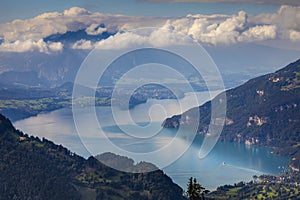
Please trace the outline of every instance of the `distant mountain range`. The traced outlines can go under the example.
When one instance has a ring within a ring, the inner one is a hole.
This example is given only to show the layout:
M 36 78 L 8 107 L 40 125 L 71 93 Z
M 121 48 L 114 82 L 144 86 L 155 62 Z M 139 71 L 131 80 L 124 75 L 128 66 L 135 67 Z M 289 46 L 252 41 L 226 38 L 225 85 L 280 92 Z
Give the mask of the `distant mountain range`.
M 1 63 L 0 64 L 0 73 L 3 78 L 8 75 L 12 78 L 11 80 L 7 78 L 2 81 L 1 77 L 0 84 L 13 85 L 17 84 L 19 85 L 21 84 L 29 86 L 36 86 L 38 85 L 46 87 L 51 86 L 56 86 L 70 81 L 73 82 L 75 78 L 77 72 L 82 62 L 87 55 L 89 51 L 83 50 L 75 50 L 68 48 L 62 52 L 49 54 L 37 52 L 33 51 L 33 52 L 18 53 L 10 52 L 0 52 Z M 24 73 L 24 77 L 21 79 L 16 79 L 19 75 L 19 74 L 25 72 L 30 72 L 28 73 Z M 39 81 L 29 82 L 29 79 L 37 80 Z
M 71 152 L 67 149 L 48 140 L 26 135 L 14 128 L 8 119 L 1 115 L 0 116 L 0 199 L 73 199 L 130 199 L 134 200 L 138 199 L 169 200 L 184 200 L 182 189 L 177 185 L 173 183 L 171 179 L 160 170 L 147 173 L 126 173 L 115 170 L 106 166 L 99 162 L 96 158 L 92 157 L 85 159 Z M 128 158 L 109 153 L 98 156 L 107 162 L 114 163 L 122 162 L 138 172 L 141 168 L 149 167 L 153 168 L 153 165 L 144 162 L 134 165 L 132 160 Z
M 261 145 L 269 147 L 276 147 L 273 153 L 278 153 L 290 156 L 291 160 L 291 166 L 296 170 L 300 170 L 300 59 L 295 62 L 290 64 L 282 69 L 272 73 L 252 79 L 240 86 L 226 91 L 227 101 L 227 115 L 224 128 L 221 135 L 220 140 L 244 143 L 248 145 Z M 206 135 L 208 130 L 208 126 L 210 122 L 212 101 L 209 101 L 199 107 L 194 108 L 180 115 L 174 116 L 165 120 L 164 126 L 170 128 L 177 128 L 193 122 L 193 112 L 200 110 L 200 118 L 198 130 L 200 134 Z M 220 95 L 212 100 L 217 104 L 221 104 Z
M 73 49 L 71 44 L 75 41 L 86 40 L 94 42 L 100 41 L 116 33 L 106 32 L 96 35 L 89 35 L 82 29 L 77 31 L 68 31 L 63 34 L 55 34 L 45 37 L 44 42 L 60 42 L 64 44 L 63 50 L 58 52 L 42 53 L 37 51 L 23 52 L 0 52 L 0 85 L 18 86 L 37 87 L 56 87 L 66 82 L 74 82 L 75 77 L 80 66 L 91 50 L 79 49 Z M 212 57 L 219 68 L 223 78 L 226 88 L 231 88 L 241 84 L 245 81 L 259 74 L 262 74 L 278 68 L 278 65 L 274 65 L 271 61 L 274 54 L 279 55 L 276 60 L 280 59 L 281 63 L 285 63 L 290 60 L 295 58 L 299 53 L 296 51 L 286 50 L 282 50 L 274 48 L 270 48 L 262 45 L 243 44 L 230 47 L 224 47 L 220 48 L 210 47 L 205 48 Z M 134 62 L 138 63 L 138 60 L 123 60 L 121 65 L 116 66 L 116 70 L 110 71 L 105 80 L 105 84 L 111 86 L 112 81 L 121 74 L 118 73 L 128 70 L 128 67 Z M 245 60 L 242 64 L 231 56 L 234 55 Z M 171 61 L 174 59 L 169 59 L 168 63 L 170 67 L 179 63 Z M 143 62 L 147 63 L 147 59 L 152 59 L 149 55 L 143 57 Z M 180 69 L 185 69 L 186 65 L 182 65 Z M 161 55 L 155 55 L 156 58 Z

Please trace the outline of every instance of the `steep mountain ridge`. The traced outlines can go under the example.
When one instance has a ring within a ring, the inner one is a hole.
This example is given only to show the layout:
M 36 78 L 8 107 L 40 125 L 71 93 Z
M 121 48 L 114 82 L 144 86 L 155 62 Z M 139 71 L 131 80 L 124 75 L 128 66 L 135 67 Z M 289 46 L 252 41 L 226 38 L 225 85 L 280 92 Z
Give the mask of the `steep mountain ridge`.
M 275 72 L 252 79 L 240 86 L 226 91 L 227 103 L 227 107 L 226 122 L 221 135 L 220 140 L 244 143 L 251 145 L 261 145 L 271 147 L 276 147 L 276 153 L 287 155 L 291 157 L 292 166 L 299 170 L 300 166 L 300 75 L 300 59 L 295 62 L 290 64 L 284 68 Z M 211 100 L 199 107 L 190 110 L 180 115 L 174 116 L 165 120 L 164 126 L 170 128 L 177 128 L 193 121 L 192 113 L 199 109 L 200 113 L 200 118 L 198 132 L 204 135 L 207 133 L 211 115 Z M 221 94 L 212 100 L 218 104 L 221 97 Z M 189 121 L 186 120 L 186 117 L 180 117 L 189 115 Z

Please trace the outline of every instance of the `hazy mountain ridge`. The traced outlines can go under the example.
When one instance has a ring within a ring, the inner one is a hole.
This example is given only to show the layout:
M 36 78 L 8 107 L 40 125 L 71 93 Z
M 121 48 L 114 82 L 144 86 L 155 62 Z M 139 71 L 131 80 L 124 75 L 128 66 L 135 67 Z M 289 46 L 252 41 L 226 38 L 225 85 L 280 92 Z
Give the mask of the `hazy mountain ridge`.
M 276 152 L 286 155 L 288 155 L 292 158 L 291 162 L 294 167 L 300 168 L 300 139 L 299 135 L 300 131 L 300 59 L 295 62 L 290 64 L 284 68 L 273 73 L 256 78 L 250 80 L 244 84 L 236 88 L 226 91 L 227 101 L 227 113 L 226 124 L 222 132 L 220 139 L 221 140 L 245 143 L 249 145 L 260 145 L 272 147 L 278 147 Z M 200 122 L 198 132 L 205 135 L 207 132 L 211 114 L 211 102 L 207 102 L 198 108 L 194 108 L 182 114 L 183 118 L 179 115 L 174 116 L 165 120 L 164 127 L 175 128 L 190 123 L 194 120 L 192 114 L 195 109 L 200 109 Z M 220 95 L 211 101 L 219 101 Z M 185 116 L 189 116 L 189 121 L 184 120 Z
M 49 54 L 37 52 L 36 51 L 30 52 L 19 53 L 9 52 L 0 52 L 1 63 L 0 64 L 0 73 L 9 72 L 12 74 L 14 73 L 18 74 L 24 72 L 34 72 L 37 74 L 37 78 L 43 81 L 38 82 L 42 86 L 56 86 L 64 83 L 69 81 L 73 82 L 75 78 L 77 72 L 82 62 L 87 55 L 89 51 L 83 50 L 75 50 L 68 48 L 66 48 L 61 52 Z M 13 80 L 5 83 L 9 84 L 13 84 L 15 82 Z
M 97 41 L 109 36 L 104 33 L 97 35 L 86 35 L 86 33 L 82 31 L 70 31 L 63 34 L 54 34 L 44 38 L 45 41 L 50 41 L 62 42 L 64 45 L 63 50 L 59 52 L 43 53 L 37 51 L 23 52 L 0 52 L 0 75 L 6 72 L 19 74 L 25 72 L 34 72 L 37 76 L 33 79 L 40 80 L 38 84 L 45 87 L 50 86 L 57 86 L 67 82 L 74 82 L 76 74 L 81 64 L 91 50 L 77 49 L 72 49 L 70 41 L 76 40 L 84 40 L 88 37 L 92 37 L 91 41 Z M 279 68 L 280 64 L 271 64 L 274 63 L 286 63 L 291 60 L 295 59 L 299 55 L 299 51 L 291 50 L 284 50 L 276 48 L 269 48 L 262 45 L 245 44 L 229 47 L 224 47 L 220 49 L 215 47 L 207 47 L 207 50 L 214 60 L 219 68 L 224 80 L 226 88 L 234 87 L 253 77 Z M 127 66 L 131 64 L 130 60 L 126 60 L 119 66 L 117 66 L 117 70 L 127 70 Z M 112 76 L 111 71 L 105 79 L 106 83 L 111 83 L 111 78 L 119 75 L 116 71 Z M 243 62 L 239 62 L 231 56 L 233 55 L 242 58 Z M 11 80 L 8 80 L 7 85 L 13 85 L 15 81 Z M 274 55 L 276 55 L 276 61 L 271 61 L 274 59 Z M 35 81 L 34 84 L 28 86 L 37 86 Z M 171 67 L 175 63 L 170 62 L 169 61 Z M 143 56 L 144 60 L 150 55 L 146 56 Z M 2 83 L 2 79 L 0 79 L 0 84 Z M 31 82 L 26 80 L 25 83 Z M 112 35 L 115 33 L 107 33 Z
M 160 170 L 148 173 L 134 174 L 123 173 L 106 166 L 93 157 L 88 158 L 87 160 L 71 152 L 67 149 L 48 140 L 26 135 L 14 128 L 8 119 L 0 114 L 0 167 L 1 171 L 0 178 L 0 199 L 171 199 L 185 199 L 182 195 L 182 189 Z

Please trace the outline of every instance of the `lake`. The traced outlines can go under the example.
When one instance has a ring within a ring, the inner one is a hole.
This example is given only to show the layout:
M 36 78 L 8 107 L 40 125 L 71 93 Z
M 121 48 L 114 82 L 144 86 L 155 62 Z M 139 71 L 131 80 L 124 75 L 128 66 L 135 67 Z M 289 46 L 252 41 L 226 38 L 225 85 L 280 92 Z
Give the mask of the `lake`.
M 183 151 L 186 144 L 185 140 L 179 138 L 175 138 L 176 130 L 162 128 L 161 125 L 165 118 L 180 113 L 205 102 L 219 93 L 217 91 L 210 94 L 207 92 L 201 92 L 197 93 L 198 103 L 190 99 L 196 93 L 187 93 L 184 98 L 178 101 L 169 99 L 165 100 L 148 99 L 147 103 L 138 105 L 129 111 L 116 108 L 113 116 L 110 107 L 95 107 L 96 115 L 101 127 L 93 119 L 93 114 L 90 108 L 78 108 L 74 110 L 77 117 L 75 126 L 72 109 L 62 109 L 21 120 L 14 123 L 15 127 L 26 133 L 40 137 L 44 137 L 64 146 L 82 156 L 85 157 L 110 151 L 122 155 L 126 152 L 130 152 L 130 154 L 124 154 L 133 158 L 137 161 L 145 160 L 163 168 L 164 172 L 168 175 L 178 184 L 184 189 L 186 189 L 186 185 L 190 176 L 196 177 L 203 186 L 211 190 L 225 184 L 232 184 L 241 181 L 248 181 L 252 180 L 253 175 L 268 174 L 278 174 L 286 170 L 289 162 L 289 158 L 272 154 L 272 149 L 267 148 L 227 142 L 218 142 L 208 156 L 203 159 L 198 159 L 198 153 L 203 138 L 199 135 L 187 150 Z M 162 152 L 158 154 L 156 152 L 170 143 L 171 140 L 174 144 L 171 149 Z

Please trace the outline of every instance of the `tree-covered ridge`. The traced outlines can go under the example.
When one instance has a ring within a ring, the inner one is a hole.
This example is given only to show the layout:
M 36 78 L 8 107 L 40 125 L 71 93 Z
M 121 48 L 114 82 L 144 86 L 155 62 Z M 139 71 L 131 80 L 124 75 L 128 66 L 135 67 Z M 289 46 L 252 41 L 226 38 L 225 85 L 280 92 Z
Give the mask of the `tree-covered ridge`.
M 261 145 L 271 147 L 277 147 L 277 152 L 291 157 L 292 165 L 296 168 L 300 168 L 300 77 L 300 60 L 295 62 L 276 72 L 252 79 L 239 87 L 226 91 L 227 101 L 227 106 L 226 123 L 222 132 L 220 139 L 225 141 L 242 142 L 251 145 Z M 206 135 L 210 121 L 211 113 L 211 100 L 200 107 L 192 109 L 180 115 L 174 116 L 165 120 L 164 127 L 177 128 L 192 123 L 194 111 L 200 110 L 200 122 L 198 130 L 200 134 Z M 212 100 L 218 104 L 220 104 L 224 101 L 220 101 L 221 94 Z
M 171 179 L 160 170 L 147 173 L 134 174 L 124 173 L 105 166 L 93 157 L 85 159 L 71 152 L 67 149 L 48 140 L 26 135 L 14 128 L 8 119 L 0 115 L 0 194 L 0 199 L 171 199 L 185 199 L 182 195 L 183 191 L 179 186 L 173 183 Z

